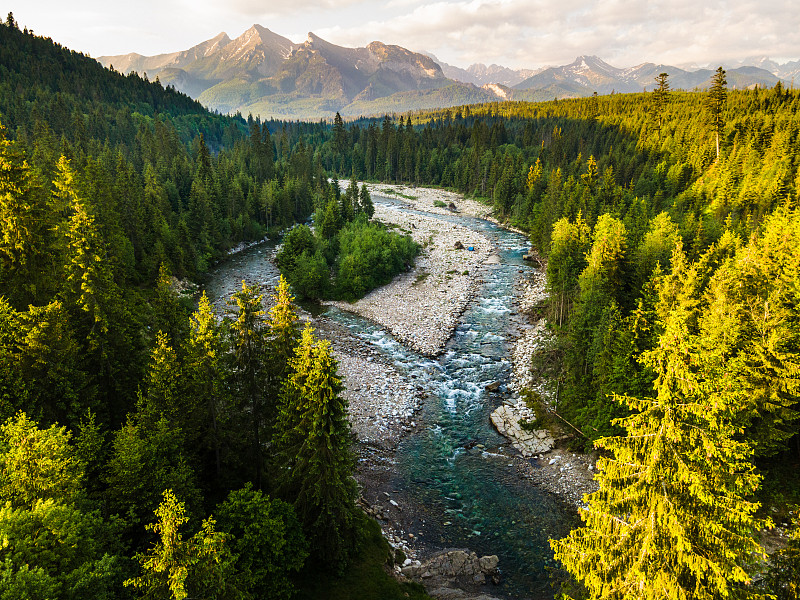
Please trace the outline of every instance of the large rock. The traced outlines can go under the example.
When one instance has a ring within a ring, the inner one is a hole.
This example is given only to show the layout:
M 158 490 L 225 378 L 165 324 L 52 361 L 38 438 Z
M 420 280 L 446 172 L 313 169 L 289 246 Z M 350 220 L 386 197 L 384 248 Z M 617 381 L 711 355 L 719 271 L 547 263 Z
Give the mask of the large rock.
M 486 575 L 492 576 L 497 575 L 498 571 L 499 558 L 495 555 L 480 557 L 474 552 L 463 550 L 451 550 L 436 555 L 421 563 L 408 565 L 401 569 L 402 574 L 409 578 L 423 581 L 431 579 L 467 577 L 472 581 L 477 581 L 475 576 L 482 575 L 481 581 L 485 580 Z
M 522 428 L 520 421 L 523 417 L 527 418 L 527 415 L 522 415 L 518 407 L 505 404 L 496 409 L 491 416 L 491 421 L 500 434 L 507 438 L 518 451 L 525 457 L 530 457 L 551 450 L 554 445 L 555 441 L 547 430 L 539 430 L 529 431 Z

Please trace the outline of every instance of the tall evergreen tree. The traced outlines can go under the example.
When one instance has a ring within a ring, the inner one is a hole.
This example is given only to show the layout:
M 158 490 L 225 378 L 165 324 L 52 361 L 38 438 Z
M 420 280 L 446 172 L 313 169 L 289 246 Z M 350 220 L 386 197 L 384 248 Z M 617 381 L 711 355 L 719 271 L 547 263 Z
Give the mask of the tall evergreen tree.
M 366 214 L 368 219 L 372 219 L 374 215 L 375 210 L 374 205 L 368 190 L 366 184 L 362 184 L 362 186 L 359 194 L 359 198 L 360 204 L 362 211 Z
M 709 122 L 715 135 L 716 147 L 716 156 L 719 160 L 720 150 L 720 136 L 724 129 L 725 123 L 724 112 L 727 100 L 727 87 L 726 72 L 720 65 L 711 80 L 711 86 L 709 90 L 706 102 L 707 109 L 709 112 Z
M 668 75 L 665 71 L 655 77 L 656 87 L 653 91 L 653 110 L 658 121 L 659 137 L 660 139 L 664 120 L 664 114 L 669 101 L 669 95 L 670 85 L 668 81 Z
M 52 273 L 43 272 L 42 253 L 46 251 L 46 237 L 48 223 L 45 218 L 45 204 L 33 181 L 33 175 L 27 162 L 14 144 L 6 139 L 4 127 L 0 123 L 0 282 L 5 292 L 19 309 L 38 299 L 37 288 L 44 284 L 43 277 Z
M 229 417 L 230 405 L 229 377 L 224 359 L 227 350 L 221 326 L 218 322 L 205 292 L 203 292 L 196 311 L 190 318 L 190 333 L 186 360 L 190 381 L 189 385 L 198 402 L 204 407 L 200 425 L 200 434 L 203 445 L 213 453 L 214 470 L 218 480 L 222 476 L 223 449 L 226 427 L 226 421 Z
M 242 415 L 247 415 L 249 434 L 250 455 L 249 462 L 253 472 L 253 483 L 257 490 L 262 486 L 263 462 L 263 444 L 267 441 L 264 437 L 266 399 L 268 378 L 268 359 L 267 354 L 269 329 L 263 305 L 263 294 L 258 286 L 249 286 L 243 279 L 242 289 L 233 295 L 230 301 L 230 325 L 234 357 L 234 381 Z
M 749 500 L 760 482 L 750 461 L 752 450 L 738 438 L 737 407 L 723 386 L 703 372 L 703 357 L 697 345 L 697 296 L 709 270 L 710 252 L 700 264 L 688 266 L 681 250 L 675 250 L 672 273 L 660 286 L 663 331 L 658 346 L 644 357 L 657 374 L 653 398 L 619 397 L 634 413 L 618 421 L 628 436 L 601 439 L 596 444 L 611 454 L 598 460 L 600 489 L 587 497 L 588 507 L 580 512 L 585 525 L 561 540 L 550 541 L 557 559 L 584 585 L 593 599 L 676 599 L 757 598 L 761 596 L 751 585 L 750 567 L 764 555 L 753 536 L 761 521 L 753 516 L 759 505 Z
M 277 453 L 282 466 L 278 476 L 280 494 L 293 504 L 303 524 L 316 557 L 341 570 L 353 549 L 355 541 L 356 495 L 355 481 L 352 477 L 355 462 L 350 449 L 350 429 L 346 414 L 348 405 L 341 394 L 343 388 L 337 373 L 337 365 L 327 340 L 317 340 L 309 325 L 303 331 L 299 345 L 291 362 L 292 372 L 284 389 L 276 442 Z

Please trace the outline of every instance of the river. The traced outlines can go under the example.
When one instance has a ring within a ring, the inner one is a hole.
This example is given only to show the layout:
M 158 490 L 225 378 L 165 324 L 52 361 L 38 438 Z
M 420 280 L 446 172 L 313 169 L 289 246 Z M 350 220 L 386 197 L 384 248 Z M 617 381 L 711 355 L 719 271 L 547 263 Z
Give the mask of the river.
M 323 313 L 386 355 L 400 373 L 427 391 L 415 431 L 401 442 L 395 455 L 392 485 L 419 513 L 417 534 L 428 548 L 469 548 L 480 555 L 495 554 L 499 556 L 503 583 L 485 590 L 487 594 L 512 599 L 553 598 L 548 568 L 554 565 L 548 539 L 565 535 L 574 522 L 575 512 L 519 475 L 519 461 L 523 460 L 493 428 L 489 416 L 502 401 L 509 381 L 513 323 L 512 299 L 519 281 L 531 267 L 520 260 L 527 241 L 520 235 L 503 229 L 487 221 L 459 215 L 445 215 L 438 218 L 475 228 L 492 240 L 501 258 L 500 264 L 487 266 L 486 276 L 477 295 L 462 316 L 460 324 L 440 357 L 432 359 L 414 353 L 373 322 L 331 307 Z M 216 269 L 205 289 L 213 301 L 240 289 L 242 279 L 274 285 L 279 274 L 266 259 L 269 248 L 261 245 L 236 255 Z M 486 384 L 500 382 L 496 393 L 485 391 Z M 397 201 L 375 196 L 375 203 Z

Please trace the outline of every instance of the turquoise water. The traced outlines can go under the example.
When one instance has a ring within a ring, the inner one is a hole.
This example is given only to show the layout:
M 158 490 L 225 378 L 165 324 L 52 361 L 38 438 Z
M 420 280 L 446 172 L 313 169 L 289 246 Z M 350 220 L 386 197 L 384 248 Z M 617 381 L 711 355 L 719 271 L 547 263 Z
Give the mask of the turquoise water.
M 516 282 L 529 267 L 520 259 L 527 246 L 525 237 L 502 229 L 486 221 L 448 214 L 440 218 L 477 229 L 489 237 L 498 249 L 502 263 L 488 266 L 487 279 L 461 318 L 461 324 L 438 359 L 429 359 L 406 348 L 380 327 L 360 317 L 332 308 L 325 313 L 388 355 L 399 371 L 429 394 L 415 420 L 423 426 L 398 447 L 395 489 L 402 489 L 421 509 L 425 523 L 425 542 L 444 548 L 469 548 L 481 554 L 498 554 L 504 582 L 500 586 L 487 589 L 488 594 L 523 599 L 553 598 L 547 567 L 554 565 L 548 539 L 565 535 L 573 522 L 573 514 L 551 496 L 518 476 L 513 451 L 490 423 L 490 413 L 503 401 L 501 396 L 484 391 L 487 384 L 499 381 L 501 395 L 510 378 L 511 341 L 506 337 L 512 320 L 511 302 Z M 208 293 L 216 297 L 239 288 L 242 277 L 275 283 L 278 273 L 262 258 L 267 249 L 243 252 L 216 272 Z M 376 202 L 389 200 L 376 197 Z

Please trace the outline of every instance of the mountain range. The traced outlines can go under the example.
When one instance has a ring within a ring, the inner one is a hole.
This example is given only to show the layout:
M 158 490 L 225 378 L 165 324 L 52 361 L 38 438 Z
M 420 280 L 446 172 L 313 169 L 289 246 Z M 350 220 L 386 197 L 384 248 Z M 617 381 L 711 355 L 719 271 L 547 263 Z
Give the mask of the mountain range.
M 222 33 L 187 50 L 153 56 L 135 54 L 98 57 L 100 64 L 125 73 L 133 71 L 157 78 L 165 86 L 172 86 L 220 113 L 259 114 L 262 118 L 305 119 L 330 118 L 336 111 L 345 116 L 369 115 L 507 100 L 528 100 L 535 101 L 621 92 L 638 92 L 653 88 L 655 75 L 667 71 L 672 89 L 701 89 L 709 86 L 713 69 L 689 69 L 646 63 L 625 69 L 612 66 L 595 56 L 581 56 L 569 65 L 539 69 L 512 69 L 498 65 L 474 64 L 465 69 L 446 64 L 434 56 L 375 41 L 362 48 L 347 48 L 330 43 L 310 32 L 303 43 L 296 43 L 259 25 L 253 26 L 234 40 Z M 800 72 L 800 60 L 781 65 L 764 58 L 752 60 L 755 64 L 729 66 L 727 76 L 729 87 L 774 86 L 780 79 L 789 85 Z

